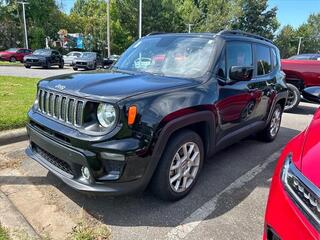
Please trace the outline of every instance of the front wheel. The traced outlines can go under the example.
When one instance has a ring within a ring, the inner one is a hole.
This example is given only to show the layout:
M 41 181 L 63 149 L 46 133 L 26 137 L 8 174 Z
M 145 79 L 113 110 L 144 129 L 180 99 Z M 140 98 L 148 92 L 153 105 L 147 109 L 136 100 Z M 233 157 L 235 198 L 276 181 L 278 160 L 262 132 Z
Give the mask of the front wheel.
M 199 176 L 204 160 L 204 150 L 202 141 L 198 134 L 192 131 L 186 130 L 179 133 L 169 140 L 169 142 L 163 154 L 151 183 L 151 189 L 156 196 L 164 200 L 175 201 L 185 197 L 191 190 L 195 184 Z
M 63 63 L 59 65 L 59 68 L 62 69 L 64 68 L 64 64 Z
M 73 70 L 76 71 L 79 69 L 77 67 L 73 67 Z
M 290 111 L 296 108 L 299 104 L 301 100 L 301 97 L 300 92 L 298 88 L 292 84 L 287 83 L 288 91 L 288 96 L 287 101 L 285 107 L 285 111 Z
M 266 128 L 264 129 L 260 132 L 258 134 L 259 139 L 266 142 L 272 142 L 276 138 L 278 133 L 280 129 L 282 117 L 283 109 L 281 105 L 279 104 L 277 104 L 274 109 L 272 115 L 271 119 Z
M 25 69 L 26 68 L 30 69 L 32 67 L 29 65 L 25 65 Z

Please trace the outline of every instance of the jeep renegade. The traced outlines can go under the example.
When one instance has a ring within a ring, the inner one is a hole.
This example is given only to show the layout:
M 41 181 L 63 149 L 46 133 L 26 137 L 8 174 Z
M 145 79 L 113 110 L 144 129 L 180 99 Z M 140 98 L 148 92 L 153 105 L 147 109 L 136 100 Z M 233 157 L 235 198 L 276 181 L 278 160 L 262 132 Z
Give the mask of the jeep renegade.
M 27 128 L 31 146 L 27 149 L 28 155 L 48 169 L 70 186 L 80 191 L 106 193 L 112 195 L 127 194 L 143 190 L 149 185 L 157 197 L 167 200 L 177 200 L 187 195 L 195 184 L 200 174 L 205 158 L 210 158 L 214 153 L 231 144 L 253 134 L 265 141 L 274 141 L 280 128 L 281 119 L 287 96 L 287 88 L 280 67 L 279 50 L 268 40 L 262 37 L 238 31 L 223 31 L 217 34 L 207 33 L 177 34 L 152 34 L 140 39 L 124 52 L 115 65 L 106 72 L 101 71 L 71 74 L 52 77 L 40 81 L 35 102 L 28 114 L 29 120 Z

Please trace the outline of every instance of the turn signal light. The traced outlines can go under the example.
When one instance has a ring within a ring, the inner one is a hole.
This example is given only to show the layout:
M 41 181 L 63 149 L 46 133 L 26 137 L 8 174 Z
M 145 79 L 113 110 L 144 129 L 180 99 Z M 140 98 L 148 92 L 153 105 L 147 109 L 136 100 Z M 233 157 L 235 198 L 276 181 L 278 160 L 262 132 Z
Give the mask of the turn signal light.
M 133 125 L 135 121 L 137 113 L 137 107 L 133 105 L 134 106 L 130 106 L 129 108 L 128 115 L 128 125 Z

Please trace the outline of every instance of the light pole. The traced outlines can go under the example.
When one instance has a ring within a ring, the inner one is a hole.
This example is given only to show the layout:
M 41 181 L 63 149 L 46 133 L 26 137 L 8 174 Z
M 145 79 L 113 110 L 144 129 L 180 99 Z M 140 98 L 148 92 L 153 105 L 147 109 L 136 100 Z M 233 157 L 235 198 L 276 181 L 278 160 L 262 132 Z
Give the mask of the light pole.
M 108 58 L 110 57 L 111 53 L 110 38 L 110 0 L 106 0 L 107 4 L 107 41 L 108 51 L 107 55 L 108 53 Z
M 139 0 L 139 38 L 143 37 L 142 36 L 142 0 Z
M 193 24 L 189 24 L 191 23 L 185 25 L 189 26 L 188 27 L 188 33 L 191 33 L 191 27 L 195 25 Z
M 299 42 L 298 46 L 297 55 L 301 54 L 300 53 L 300 50 L 302 39 L 304 37 L 299 37 Z
M 27 29 L 26 22 L 25 9 L 25 5 L 28 4 L 29 4 L 29 3 L 22 1 L 24 2 L 17 2 L 18 4 L 22 4 L 23 9 L 23 13 L 24 29 L 25 40 L 24 43 L 24 47 L 28 49 L 28 42 Z

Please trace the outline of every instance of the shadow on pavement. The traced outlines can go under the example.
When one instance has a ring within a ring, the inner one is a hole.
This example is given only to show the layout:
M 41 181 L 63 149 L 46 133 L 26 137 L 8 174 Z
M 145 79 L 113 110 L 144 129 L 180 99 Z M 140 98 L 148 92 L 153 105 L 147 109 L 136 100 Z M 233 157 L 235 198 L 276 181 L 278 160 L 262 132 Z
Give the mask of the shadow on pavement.
M 193 212 L 216 195 L 222 191 L 235 180 L 257 165 L 262 163 L 271 155 L 276 152 L 286 144 L 291 138 L 299 133 L 299 131 L 282 127 L 276 140 L 271 143 L 265 143 L 252 139 L 246 139 L 223 150 L 218 153 L 211 159 L 205 163 L 200 178 L 194 189 L 186 198 L 174 203 L 170 202 L 164 202 L 155 198 L 149 191 L 134 196 L 110 197 L 101 195 L 91 196 L 75 191 L 64 184 L 52 174 L 49 173 L 47 177 L 20 177 L 0 176 L 0 182 L 7 184 L 26 184 L 27 180 L 36 185 L 53 185 L 62 192 L 69 198 L 92 215 L 110 226 L 145 226 L 172 227 L 176 226 Z M 268 187 L 267 179 L 273 176 L 272 175 L 274 164 L 271 163 L 269 171 L 264 171 L 255 177 L 259 180 L 249 182 L 243 189 L 236 191 L 227 197 L 222 196 L 222 200 L 218 202 L 217 210 L 208 218 L 214 218 L 227 212 L 239 204 L 257 187 Z

